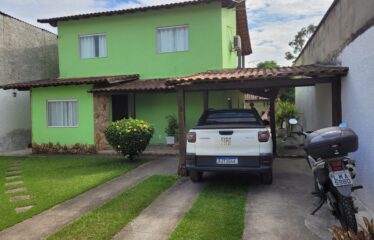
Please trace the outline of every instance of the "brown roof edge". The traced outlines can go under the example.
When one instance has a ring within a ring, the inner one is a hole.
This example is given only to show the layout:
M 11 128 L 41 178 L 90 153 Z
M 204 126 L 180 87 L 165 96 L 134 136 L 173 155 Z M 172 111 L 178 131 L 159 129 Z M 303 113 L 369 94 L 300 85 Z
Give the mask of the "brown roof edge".
M 307 77 L 311 78 L 316 77 L 335 76 L 337 77 L 346 76 L 349 70 L 348 67 L 325 65 L 318 65 L 305 65 L 297 66 L 283 67 L 268 69 L 253 68 L 235 69 L 229 69 L 213 70 L 183 77 L 171 79 L 166 82 L 167 85 L 176 85 L 185 83 L 189 82 L 194 83 L 199 83 L 219 81 L 247 80 L 262 80 L 284 78 Z
M 246 2 L 244 1 L 237 5 L 236 12 L 237 12 L 236 16 L 237 26 L 237 34 L 241 37 L 242 43 L 242 51 L 243 55 L 248 55 L 252 54 L 252 50 L 249 32 L 248 21 L 246 7 Z
M 110 93 L 134 92 L 144 92 L 165 91 L 170 91 L 174 90 L 174 86 L 166 85 L 166 82 L 170 79 L 168 78 L 165 78 L 161 79 L 146 79 L 140 80 L 140 79 L 133 81 L 126 82 L 110 86 L 97 87 L 93 88 L 90 92 L 101 94 Z
M 92 77 L 70 78 L 60 78 L 40 80 L 22 82 L 3 85 L 0 85 L 0 89 L 1 88 L 5 90 L 12 89 L 17 89 L 23 91 L 33 88 L 56 86 L 81 85 L 84 84 L 96 84 L 105 83 L 109 84 L 122 82 L 127 81 L 131 81 L 139 79 L 139 74 L 133 74 L 131 75 L 124 75 L 104 76 Z
M 178 7 L 182 7 L 190 5 L 194 5 L 210 3 L 220 1 L 223 7 L 235 7 L 236 2 L 232 0 L 190 0 L 188 1 L 165 4 L 149 6 L 139 7 L 120 10 L 109 11 L 92 13 L 82 14 L 67 16 L 58 17 L 45 19 L 38 19 L 37 21 L 40 23 L 48 23 L 52 26 L 57 27 L 57 22 L 62 21 L 74 20 L 86 18 L 105 16 L 117 15 L 129 13 L 133 13 L 143 11 L 163 9 L 170 8 Z

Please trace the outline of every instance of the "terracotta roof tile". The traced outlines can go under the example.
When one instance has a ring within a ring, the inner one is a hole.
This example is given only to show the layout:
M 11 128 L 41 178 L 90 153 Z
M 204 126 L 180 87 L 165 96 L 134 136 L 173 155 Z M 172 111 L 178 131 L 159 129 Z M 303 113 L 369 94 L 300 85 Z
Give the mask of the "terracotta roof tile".
M 199 82 L 219 81 L 236 80 L 266 79 L 272 78 L 293 77 L 303 76 L 306 77 L 312 77 L 324 75 L 344 76 L 348 73 L 348 68 L 339 66 L 313 65 L 305 65 L 303 66 L 299 66 L 283 67 L 271 69 L 248 68 L 242 69 L 234 69 L 212 70 L 184 77 L 177 78 L 171 79 L 166 83 L 169 85 L 173 85 L 188 82 L 198 83 Z
M 120 75 L 116 76 L 106 76 L 96 77 L 74 78 L 59 78 L 42 80 L 30 81 L 25 82 L 8 84 L 4 85 L 0 85 L 0 88 L 3 88 L 5 90 L 9 89 L 28 90 L 31 88 L 43 87 L 56 86 L 77 85 L 84 84 L 93 84 L 108 83 L 106 84 L 113 83 L 127 81 L 138 79 L 140 75 Z
M 111 86 L 101 87 L 97 87 L 91 90 L 92 92 L 97 93 L 102 93 L 125 92 L 129 92 L 150 91 L 162 91 L 173 90 L 175 86 L 170 86 L 166 85 L 166 83 L 169 79 L 148 79 L 144 80 L 137 80 L 123 83 Z

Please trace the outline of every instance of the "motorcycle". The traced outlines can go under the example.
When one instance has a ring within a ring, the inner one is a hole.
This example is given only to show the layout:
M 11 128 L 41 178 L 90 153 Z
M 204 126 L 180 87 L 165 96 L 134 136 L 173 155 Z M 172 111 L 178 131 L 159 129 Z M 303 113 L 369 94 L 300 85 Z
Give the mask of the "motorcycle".
M 355 214 L 359 211 L 355 206 L 351 195 L 353 191 L 364 188 L 361 186 L 353 186 L 353 180 L 356 176 L 355 165 L 356 161 L 348 157 L 348 153 L 357 151 L 358 147 L 358 138 L 354 131 L 346 127 L 344 123 L 337 127 L 333 127 L 321 129 L 310 133 L 302 132 L 292 132 L 294 133 L 305 136 L 304 150 L 307 152 L 307 162 L 313 173 L 314 179 L 315 190 L 312 194 L 320 198 L 320 202 L 315 210 L 310 214 L 314 215 L 326 202 L 332 213 L 340 222 L 343 229 L 357 232 L 357 224 Z M 294 118 L 289 120 L 290 125 L 297 125 L 298 121 Z

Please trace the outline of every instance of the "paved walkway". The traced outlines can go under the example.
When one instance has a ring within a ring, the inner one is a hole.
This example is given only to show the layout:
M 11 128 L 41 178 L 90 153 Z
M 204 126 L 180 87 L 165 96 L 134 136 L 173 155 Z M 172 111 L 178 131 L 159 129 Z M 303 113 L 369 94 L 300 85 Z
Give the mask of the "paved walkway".
M 32 218 L 28 219 L 1 232 L 0 233 L 0 239 L 4 240 L 13 239 L 26 240 L 34 240 L 43 239 L 59 230 L 68 224 L 72 222 L 84 214 L 98 207 L 148 176 L 156 174 L 175 174 L 177 167 L 177 159 L 174 157 L 167 157 L 163 158 L 159 158 L 137 168 L 130 172 L 101 185 L 74 198 L 56 206 Z
M 190 208 L 199 195 L 203 188 L 203 184 L 195 184 L 186 178 L 180 181 L 158 197 L 150 206 L 143 210 L 141 214 L 130 223 L 120 232 L 113 238 L 116 240 L 126 240 L 162 240 L 167 239 L 184 215 Z
M 246 209 L 246 226 L 243 239 L 270 240 L 281 240 L 285 239 L 292 240 L 314 240 L 319 238 L 310 231 L 305 225 L 305 219 L 314 208 L 316 200 L 312 197 L 313 183 L 311 172 L 304 159 L 276 159 L 274 162 L 274 178 L 273 185 L 267 186 L 252 182 L 249 187 Z M 329 226 L 325 225 L 326 232 Z

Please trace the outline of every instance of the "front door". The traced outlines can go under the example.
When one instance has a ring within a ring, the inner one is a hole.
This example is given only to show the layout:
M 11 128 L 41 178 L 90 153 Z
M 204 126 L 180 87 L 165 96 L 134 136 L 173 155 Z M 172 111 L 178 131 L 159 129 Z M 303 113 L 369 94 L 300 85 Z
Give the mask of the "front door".
M 120 120 L 124 118 L 129 118 L 128 95 L 114 95 L 116 96 L 112 96 L 112 121 L 116 121 Z

